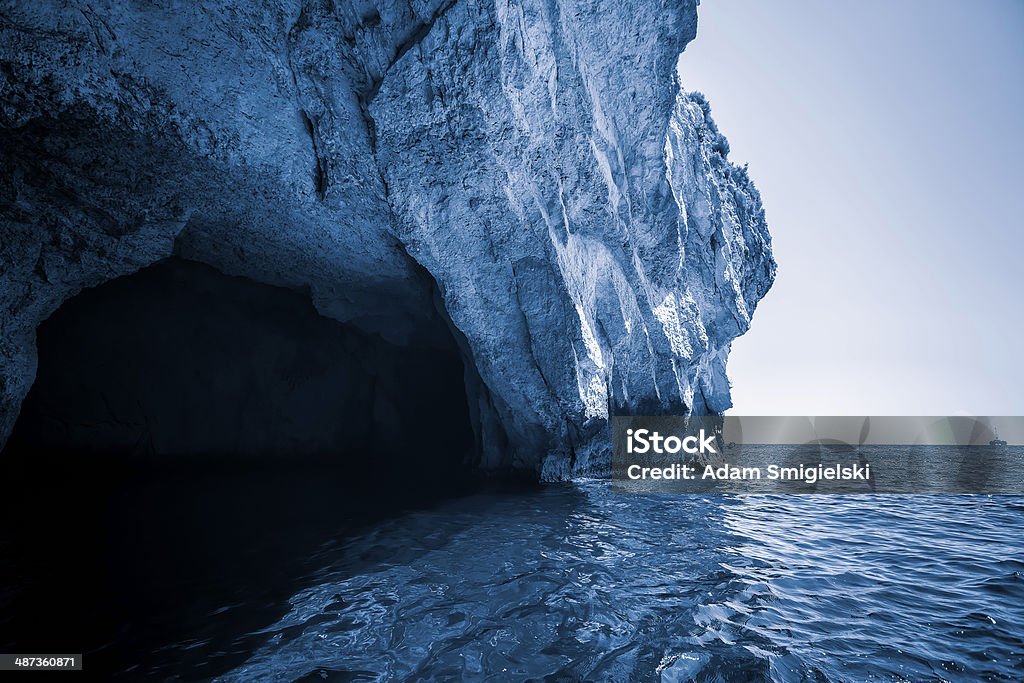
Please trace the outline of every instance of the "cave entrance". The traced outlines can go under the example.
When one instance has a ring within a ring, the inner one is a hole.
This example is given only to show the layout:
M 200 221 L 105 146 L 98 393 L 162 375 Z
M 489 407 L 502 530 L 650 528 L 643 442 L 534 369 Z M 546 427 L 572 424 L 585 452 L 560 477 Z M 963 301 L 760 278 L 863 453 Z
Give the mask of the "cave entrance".
M 454 341 L 438 343 L 435 333 L 429 346 L 399 346 L 319 315 L 306 294 L 227 275 L 202 264 L 173 258 L 84 292 L 65 303 L 38 331 L 39 364 L 35 383 L 24 403 L 7 450 L 34 455 L 79 454 L 97 457 L 140 458 L 177 465 L 239 459 L 280 464 L 313 460 L 349 471 L 361 490 L 408 480 L 422 484 L 462 478 L 472 464 L 473 435 L 466 400 L 463 365 Z
M 298 591 L 297 578 L 319 569 L 326 547 L 337 544 L 352 527 L 466 489 L 473 484 L 475 448 L 460 354 L 444 322 L 418 345 L 402 346 L 318 315 L 307 294 L 225 275 L 205 265 L 173 258 L 72 297 L 38 329 L 38 374 L 3 454 L 5 490 L 0 499 L 0 568 L 14 567 L 11 582 L 0 571 L 0 643 L 80 652 L 93 646 L 120 663 L 183 635 L 209 632 L 212 645 L 229 651 L 236 644 L 216 642 L 217 633 L 238 633 L 237 624 L 218 631 L 220 620 L 244 620 L 255 628 L 280 618 L 288 606 L 282 600 Z M 103 648 L 115 640 L 120 652 Z

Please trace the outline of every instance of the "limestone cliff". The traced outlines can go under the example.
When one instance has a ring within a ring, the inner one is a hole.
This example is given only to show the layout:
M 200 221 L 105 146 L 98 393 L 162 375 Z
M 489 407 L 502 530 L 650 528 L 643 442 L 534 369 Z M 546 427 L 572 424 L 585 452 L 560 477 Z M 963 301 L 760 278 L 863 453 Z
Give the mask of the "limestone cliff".
M 558 476 L 590 468 L 608 414 L 618 412 L 719 412 L 730 406 L 726 362 L 731 341 L 748 328 L 755 305 L 772 284 L 774 264 L 760 199 L 744 170 L 733 167 L 703 97 L 683 92 L 674 77 L 677 57 L 696 32 L 696 2 L 570 0 L 310 1 L 275 3 L 202 2 L 170 7 L 131 2 L 4 3 L 0 12 L 0 222 L 0 442 L 8 435 L 35 372 L 35 328 L 71 295 L 174 254 L 262 282 L 306 290 L 321 314 L 384 337 L 390 343 L 428 345 L 445 326 L 462 349 L 481 467 L 524 467 Z

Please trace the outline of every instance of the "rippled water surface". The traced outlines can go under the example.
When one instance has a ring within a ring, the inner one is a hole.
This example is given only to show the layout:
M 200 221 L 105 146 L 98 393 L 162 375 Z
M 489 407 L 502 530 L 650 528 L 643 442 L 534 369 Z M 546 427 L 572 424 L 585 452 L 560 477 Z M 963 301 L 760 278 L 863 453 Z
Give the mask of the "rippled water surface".
M 255 653 L 221 680 L 456 680 L 493 679 L 717 681 L 1021 680 L 1024 671 L 1024 503 L 1020 498 L 968 496 L 821 496 L 751 497 L 635 496 L 613 493 L 607 483 L 595 482 L 514 495 L 477 495 L 381 523 L 341 544 L 322 548 L 323 567 L 309 586 L 291 597 L 289 613 L 270 627 L 238 637 L 263 639 Z

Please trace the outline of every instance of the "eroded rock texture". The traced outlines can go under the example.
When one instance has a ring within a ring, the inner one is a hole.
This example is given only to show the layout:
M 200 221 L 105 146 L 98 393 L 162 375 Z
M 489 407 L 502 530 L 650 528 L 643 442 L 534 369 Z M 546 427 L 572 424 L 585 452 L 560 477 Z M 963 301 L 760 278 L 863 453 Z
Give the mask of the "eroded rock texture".
M 731 340 L 748 328 L 754 307 L 772 283 L 774 264 L 760 200 L 745 173 L 726 161 L 727 145 L 711 121 L 703 97 L 681 93 L 674 76 L 676 59 L 696 30 L 695 2 L 584 0 L 488 0 L 307 2 L 206 2 L 165 5 L 131 2 L 5 3 L 0 11 L 0 165 L 0 442 L 7 436 L 35 373 L 35 328 L 71 295 L 174 254 L 262 282 L 308 291 L 318 312 L 400 345 L 434 345 L 444 325 L 461 347 L 481 466 L 533 468 L 552 478 L 593 468 L 605 419 L 613 412 L 717 412 L 730 406 L 725 366 Z

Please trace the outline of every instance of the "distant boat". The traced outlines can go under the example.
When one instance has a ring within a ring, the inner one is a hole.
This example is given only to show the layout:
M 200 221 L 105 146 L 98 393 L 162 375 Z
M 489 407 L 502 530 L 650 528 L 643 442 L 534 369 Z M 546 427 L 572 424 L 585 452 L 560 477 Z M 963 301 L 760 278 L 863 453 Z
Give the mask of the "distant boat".
M 989 446 L 998 447 L 1006 446 L 1008 445 L 1006 441 L 999 438 L 998 431 L 996 428 L 995 433 L 995 438 L 989 441 Z

